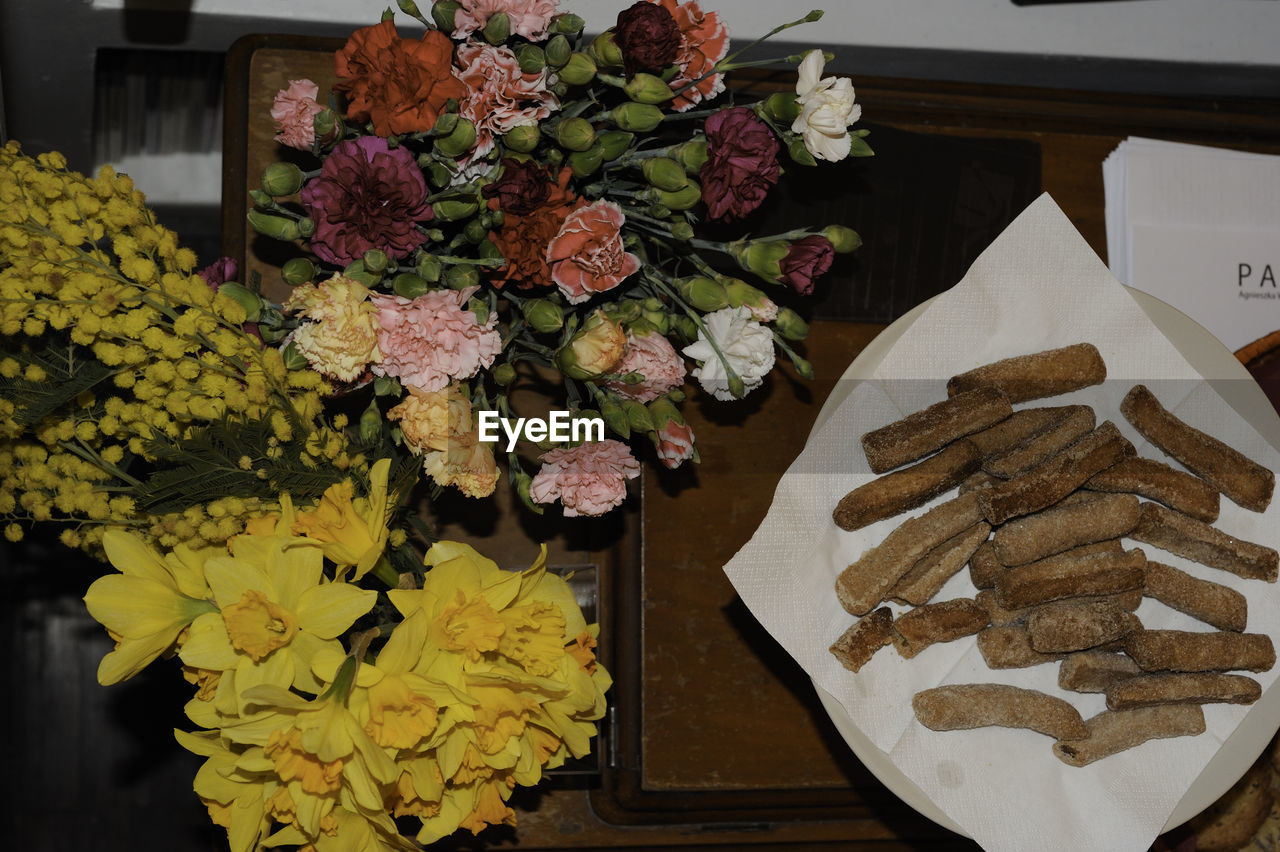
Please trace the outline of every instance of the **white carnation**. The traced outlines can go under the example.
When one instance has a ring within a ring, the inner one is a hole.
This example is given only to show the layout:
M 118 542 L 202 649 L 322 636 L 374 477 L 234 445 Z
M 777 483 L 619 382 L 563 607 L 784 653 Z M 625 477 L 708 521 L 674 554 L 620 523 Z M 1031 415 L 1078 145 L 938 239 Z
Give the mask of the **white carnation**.
M 692 372 L 704 389 L 719 400 L 731 400 L 735 398 L 729 387 L 728 374 L 721 359 L 707 337 L 708 332 L 733 371 L 743 380 L 747 393 L 761 385 L 765 376 L 772 370 L 775 360 L 774 344 L 771 332 L 752 318 L 752 314 L 744 305 L 736 308 L 725 308 L 708 314 L 703 318 L 706 332 L 700 329 L 697 340 L 682 350 L 684 354 L 701 364 Z
M 821 50 L 811 50 L 799 64 L 796 88 L 797 102 L 803 109 L 792 125 L 792 131 L 801 134 L 806 148 L 815 158 L 830 161 L 838 161 L 850 155 L 851 142 L 847 127 L 860 119 L 862 107 L 855 103 L 855 94 L 850 78 L 820 77 L 826 61 Z

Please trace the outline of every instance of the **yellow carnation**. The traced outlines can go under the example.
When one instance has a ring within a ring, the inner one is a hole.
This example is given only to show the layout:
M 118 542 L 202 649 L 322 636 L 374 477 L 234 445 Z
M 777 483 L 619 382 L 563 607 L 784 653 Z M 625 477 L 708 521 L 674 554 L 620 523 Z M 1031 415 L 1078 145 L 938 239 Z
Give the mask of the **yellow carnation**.
M 318 285 L 309 284 L 298 288 L 284 305 L 285 309 L 311 321 L 299 327 L 294 336 L 294 344 L 315 370 L 342 381 L 352 381 L 358 378 L 368 364 L 381 362 L 382 358 L 377 342 L 378 329 L 377 309 L 369 299 L 370 291 L 357 281 L 337 275 Z

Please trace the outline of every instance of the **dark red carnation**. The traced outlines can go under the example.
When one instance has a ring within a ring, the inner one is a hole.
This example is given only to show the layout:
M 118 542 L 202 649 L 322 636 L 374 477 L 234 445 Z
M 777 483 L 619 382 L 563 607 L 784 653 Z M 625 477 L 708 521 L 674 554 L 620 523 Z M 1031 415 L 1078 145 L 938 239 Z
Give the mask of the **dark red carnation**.
M 834 256 L 833 244 L 823 235 L 810 235 L 791 243 L 788 253 L 780 262 L 780 275 L 777 281 L 788 285 L 802 295 L 807 295 L 812 292 L 815 280 L 826 272 L 831 266 Z
M 385 139 L 375 136 L 365 136 L 339 143 L 325 160 L 319 176 L 305 184 L 300 195 L 303 206 L 316 227 L 310 241 L 312 250 L 324 261 L 340 266 L 349 264 L 371 249 L 381 249 L 393 260 L 403 258 L 427 239 L 415 224 L 432 219 L 433 212 L 428 201 L 428 188 L 412 154 L 404 146 L 390 149 Z
M 502 254 L 507 263 L 489 273 L 490 283 L 498 289 L 510 283 L 521 290 L 554 285 L 551 271 L 547 261 L 547 248 L 560 231 L 570 213 L 588 203 L 568 188 L 572 173 L 569 168 L 560 170 L 556 184 L 550 183 L 543 172 L 547 195 L 541 204 L 526 214 L 505 214 L 500 229 L 489 232 L 489 238 Z
M 502 210 L 504 214 L 525 215 L 535 210 L 549 198 L 551 188 L 550 177 L 544 168 L 533 162 L 505 158 L 502 162 L 502 174 L 500 178 L 482 188 L 482 194 L 491 201 L 489 207 Z
M 658 74 L 675 61 L 681 42 L 681 34 L 679 26 L 672 15 L 666 8 L 641 0 L 619 13 L 615 30 L 614 39 L 622 54 L 625 74 L 629 77 L 639 72 Z
M 772 186 L 779 180 L 780 168 L 777 160 L 780 145 L 772 130 L 748 108 L 736 107 L 716 112 L 707 119 L 705 127 L 708 159 L 701 169 L 702 195 L 710 219 L 724 221 L 739 219 L 753 211 L 763 202 Z

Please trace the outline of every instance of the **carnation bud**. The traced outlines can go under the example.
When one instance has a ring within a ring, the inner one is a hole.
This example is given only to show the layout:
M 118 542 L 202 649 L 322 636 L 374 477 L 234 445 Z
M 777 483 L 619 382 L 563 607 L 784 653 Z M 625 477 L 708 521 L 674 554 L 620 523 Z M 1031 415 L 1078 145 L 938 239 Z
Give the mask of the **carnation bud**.
M 637 72 L 623 87 L 624 91 L 632 101 L 647 104 L 659 104 L 664 103 L 672 99 L 674 95 L 669 85 L 657 76 L 642 72 Z
M 684 425 L 686 421 L 675 404 L 675 400 L 671 398 L 676 393 L 672 393 L 658 398 L 648 404 L 648 412 L 651 420 L 655 425 L 655 429 L 664 427 L 669 423 L 674 423 L 678 425 Z
M 779 123 L 791 124 L 800 114 L 801 109 L 796 100 L 797 96 L 795 92 L 777 92 L 767 97 L 763 102 L 763 110 L 767 116 Z
M 661 124 L 664 116 L 663 111 L 656 106 L 629 101 L 616 107 L 607 114 L 615 125 L 623 130 L 645 133 L 652 131 Z
M 429 161 L 423 166 L 426 172 L 427 178 L 433 187 L 440 188 L 446 187 L 452 182 L 453 172 L 443 163 L 427 155 L 422 155 Z
M 692 224 L 684 220 L 679 220 L 671 223 L 670 230 L 673 237 L 679 241 L 686 242 L 693 239 L 695 233 Z
M 803 137 L 795 137 L 788 144 L 788 151 L 790 156 L 793 161 L 800 165 L 807 166 L 815 166 L 817 162 L 815 158 L 805 144 Z
M 597 67 L 595 62 L 586 54 L 579 52 L 574 52 L 560 69 L 559 76 L 561 81 L 570 85 L 585 85 L 594 79 Z
M 447 199 L 435 202 L 432 206 L 435 218 L 445 221 L 459 221 L 473 216 L 479 209 L 478 203 L 474 200 L 462 199 Z
M 392 288 L 395 294 L 404 298 L 412 300 L 424 294 L 430 290 L 430 284 L 427 280 L 416 274 L 406 272 L 398 275 L 393 279 Z
M 462 290 L 479 285 L 479 274 L 476 266 L 463 264 L 447 266 L 443 276 L 443 282 L 448 289 Z
M 621 326 L 609 320 L 602 311 L 596 310 L 586 321 L 569 342 L 556 353 L 555 362 L 562 373 L 570 378 L 581 380 L 591 379 L 608 372 L 620 359 L 626 343 L 625 333 Z
M 515 368 L 510 364 L 504 362 L 493 367 L 490 373 L 496 383 L 503 387 L 508 386 L 516 380 L 517 376 Z
M 791 360 L 800 378 L 811 381 L 814 377 L 814 370 L 812 364 L 807 360 L 799 356 L 792 355 Z
M 375 273 L 380 273 L 386 270 L 388 263 L 388 258 L 384 250 L 377 249 L 368 249 L 363 255 L 364 268 L 369 271 Z
M 300 234 L 304 237 L 309 237 L 313 235 L 315 231 L 315 225 L 314 220 L 309 217 L 303 217 L 298 220 L 297 224 Z
M 265 192 L 274 197 L 287 196 L 298 192 L 302 185 L 304 176 L 300 168 L 293 163 L 281 162 L 277 162 L 267 165 L 262 174 L 262 187 Z
M 586 151 L 572 153 L 567 160 L 575 177 L 582 178 L 586 177 L 598 170 L 604 161 L 602 146 L 594 145 Z
M 483 30 L 484 39 L 491 45 L 502 45 L 510 35 L 511 29 L 509 16 L 504 12 L 499 12 L 490 16 Z
M 455 18 L 461 4 L 455 0 L 440 0 L 432 6 L 432 17 L 437 27 L 447 34 L 452 33 L 455 28 Z
M 596 139 L 600 142 L 605 160 L 610 161 L 618 158 L 628 149 L 635 137 L 632 133 L 619 130 L 611 130 L 598 133 Z
M 464 118 L 459 118 L 456 125 L 448 135 L 436 138 L 434 145 L 435 149 L 445 156 L 457 157 L 467 152 L 475 145 L 476 133 L 475 125 L 470 121 Z
M 763 308 L 773 302 L 760 290 L 739 279 L 731 278 L 723 282 L 728 301 L 730 307 L 746 306 L 750 308 Z
M 283 362 L 287 370 L 292 371 L 302 370 L 309 366 L 308 362 L 305 356 L 297 347 L 295 342 L 291 342 L 281 352 Z
M 282 279 L 291 286 L 298 286 L 310 282 L 315 279 L 316 271 L 315 266 L 308 258 L 296 257 L 285 262 L 281 269 Z
M 689 179 L 683 167 L 675 160 L 665 157 L 655 157 L 644 160 L 642 164 L 642 171 L 646 181 L 656 188 L 673 192 L 683 189 L 688 183 Z
M 517 493 L 527 509 L 539 515 L 544 513 L 544 506 L 533 501 L 530 490 L 531 488 L 532 479 L 524 470 L 519 470 L 514 476 L 514 481 Z
M 273 198 L 267 193 L 260 189 L 254 188 L 249 191 L 249 197 L 255 207 L 263 209 L 269 209 L 274 203 Z
M 536 332 L 549 333 L 558 331 L 563 327 L 564 321 L 563 309 L 556 303 L 546 299 L 532 299 L 523 303 L 522 311 L 526 321 Z
M 564 152 L 557 148 L 552 148 L 546 152 L 546 157 L 548 164 L 554 168 L 558 168 L 563 162 L 565 158 Z
M 547 65 L 547 58 L 542 48 L 530 43 L 523 43 L 514 50 L 521 71 L 527 74 L 534 74 L 543 71 Z
M 680 337 L 685 343 L 689 343 L 697 339 L 698 333 L 698 329 L 696 323 L 688 316 L 684 314 L 680 314 L 672 317 L 670 321 L 671 327 Z
M 701 201 L 701 187 L 696 181 L 688 180 L 685 186 L 673 193 L 662 189 L 655 189 L 654 193 L 658 202 L 672 210 L 690 210 Z
M 616 43 L 613 30 L 611 29 L 602 33 L 593 40 L 590 46 L 590 50 L 598 67 L 621 67 L 624 61 L 622 52 Z
M 369 404 L 362 413 L 359 419 L 358 429 L 361 440 L 370 445 L 375 445 L 381 440 L 384 421 L 376 398 L 371 400 Z
M 643 309 L 641 319 L 631 324 L 631 330 L 639 336 L 641 332 L 641 327 L 645 325 L 651 326 L 653 330 L 665 336 L 670 331 L 670 318 L 660 300 L 656 309 L 648 306 L 648 300 L 646 300 L 646 307 Z
M 484 301 L 473 297 L 468 300 L 467 309 L 474 314 L 478 323 L 482 325 L 488 321 L 490 314 L 490 306 Z
M 256 322 L 261 318 L 262 306 L 262 298 L 239 282 L 227 281 L 218 286 L 218 294 L 228 296 L 244 309 L 247 322 Z
M 313 119 L 313 130 L 316 139 L 323 145 L 336 139 L 342 132 L 342 120 L 332 109 L 326 108 L 315 115 Z
M 656 219 L 666 219 L 670 217 L 673 211 L 664 205 L 654 203 L 647 210 L 648 215 Z
M 804 340 L 808 333 L 808 327 L 804 320 L 792 309 L 785 307 L 781 307 L 773 324 L 777 331 L 784 337 L 791 340 Z
M 503 142 L 506 148 L 517 153 L 528 153 L 533 151 L 540 142 L 541 131 L 537 124 L 529 124 L 515 127 L 503 137 Z
M 639 301 L 632 299 L 624 299 L 624 300 L 605 305 L 601 308 L 612 321 L 625 325 L 629 324 L 640 317 L 642 305 Z
M 728 307 L 729 301 L 723 285 L 716 280 L 702 276 L 692 277 L 676 281 L 678 291 L 685 302 L 695 308 L 705 313 Z
M 821 233 L 829 240 L 835 252 L 840 254 L 852 252 L 862 245 L 862 240 L 859 234 L 848 227 L 836 224 L 826 226 Z
M 454 112 L 441 112 L 432 128 L 432 133 L 437 136 L 445 136 L 452 132 L 456 127 L 460 117 L 458 113 Z
M 398 396 L 402 393 L 403 387 L 396 377 L 388 375 L 382 375 L 374 377 L 373 387 L 375 396 Z
M 740 241 L 730 244 L 730 252 L 742 269 L 755 273 L 767 281 L 776 281 L 781 275 L 780 263 L 788 255 L 789 243 L 785 241 L 756 240 L 744 242 Z
M 627 330 L 631 333 L 638 337 L 642 337 L 652 333 L 666 334 L 665 330 L 660 329 L 646 318 L 642 316 L 627 325 Z M 630 384 L 639 384 L 644 378 L 642 374 L 633 372 L 627 374 L 623 380 Z
M 648 410 L 644 404 L 633 400 L 624 400 L 623 407 L 633 431 L 641 433 L 647 433 L 655 430 L 655 424 Z
M 563 34 L 557 34 L 548 41 L 544 48 L 545 60 L 547 64 L 556 69 L 563 67 L 569 60 L 572 50 L 568 40 Z
M 296 221 L 287 217 L 266 213 L 256 210 L 251 210 L 247 215 L 247 219 L 251 226 L 259 233 L 272 238 L 285 241 L 292 241 L 298 239 L 302 234 Z
M 420 277 L 430 283 L 435 283 L 439 281 L 442 273 L 442 263 L 436 256 L 429 254 L 424 254 L 420 256 L 416 265 L 416 272 Z
M 577 14 L 571 13 L 565 13 L 555 16 L 553 19 L 551 28 L 554 32 L 567 35 L 574 35 L 581 32 L 585 26 L 585 20 Z
M 591 147 L 595 140 L 595 132 L 590 122 L 580 117 L 573 117 L 561 121 L 556 127 L 555 134 L 558 144 L 569 150 L 577 152 L 585 151 Z
M 467 242 L 477 245 L 487 237 L 488 229 L 479 218 L 473 218 L 465 225 L 462 233 L 463 237 Z
M 628 415 L 619 404 L 610 398 L 606 398 L 601 401 L 599 409 L 606 425 L 611 431 L 625 439 L 630 437 L 630 423 Z
M 673 149 L 672 154 L 676 159 L 689 174 L 698 174 L 708 158 L 706 139 L 699 138 L 682 143 Z
M 415 0 L 397 0 L 397 6 L 401 11 L 428 26 L 429 24 L 424 17 L 416 3 Z

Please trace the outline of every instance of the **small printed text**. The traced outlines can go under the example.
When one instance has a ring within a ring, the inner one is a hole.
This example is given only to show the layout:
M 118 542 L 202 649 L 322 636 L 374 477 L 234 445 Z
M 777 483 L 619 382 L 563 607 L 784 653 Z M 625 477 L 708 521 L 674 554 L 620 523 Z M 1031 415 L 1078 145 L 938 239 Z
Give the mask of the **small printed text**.
M 480 411 L 478 424 L 479 440 L 485 442 L 499 442 L 503 434 L 507 437 L 506 452 L 513 452 L 521 437 L 533 442 L 549 441 L 578 443 L 604 440 L 604 423 L 603 418 L 573 417 L 570 412 L 562 410 L 551 411 L 547 418 L 533 417 L 513 419 L 501 417 L 496 410 Z

